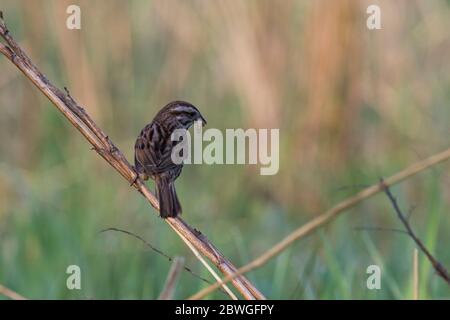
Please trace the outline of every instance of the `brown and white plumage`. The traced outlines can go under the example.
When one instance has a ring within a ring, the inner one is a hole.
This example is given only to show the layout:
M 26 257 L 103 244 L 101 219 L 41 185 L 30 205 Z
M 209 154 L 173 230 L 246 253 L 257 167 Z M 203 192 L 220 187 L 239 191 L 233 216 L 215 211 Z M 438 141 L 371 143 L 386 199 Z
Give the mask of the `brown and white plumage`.
M 160 216 L 164 218 L 171 217 L 175 217 L 182 212 L 182 209 L 175 190 L 174 182 L 181 173 L 183 164 L 174 164 L 171 157 L 173 147 L 180 141 L 172 141 L 171 136 L 175 129 L 188 129 L 196 120 L 200 120 L 205 124 L 207 123 L 197 108 L 188 102 L 180 101 L 173 101 L 161 109 L 156 115 L 152 122 L 145 126 L 141 131 L 135 143 L 135 170 L 142 179 L 146 180 L 150 177 L 155 181 L 156 189 L 156 194 L 159 200 L 160 210 Z

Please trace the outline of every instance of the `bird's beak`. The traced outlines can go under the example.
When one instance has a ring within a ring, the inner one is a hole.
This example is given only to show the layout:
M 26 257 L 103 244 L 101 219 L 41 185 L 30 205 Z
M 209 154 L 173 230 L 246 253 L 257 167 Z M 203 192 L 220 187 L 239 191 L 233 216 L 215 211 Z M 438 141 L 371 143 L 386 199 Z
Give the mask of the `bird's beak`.
M 200 119 L 202 122 L 202 126 L 204 126 L 208 123 L 207 122 L 202 115 L 201 117 L 200 115 Z

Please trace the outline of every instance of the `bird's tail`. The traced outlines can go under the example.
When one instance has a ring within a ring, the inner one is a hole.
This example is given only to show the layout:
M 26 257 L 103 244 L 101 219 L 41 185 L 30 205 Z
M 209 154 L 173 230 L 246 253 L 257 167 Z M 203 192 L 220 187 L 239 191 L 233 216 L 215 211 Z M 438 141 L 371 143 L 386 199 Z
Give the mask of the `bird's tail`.
M 176 193 L 174 182 L 167 177 L 163 177 L 159 176 L 155 178 L 156 186 L 156 194 L 158 198 L 159 202 L 160 210 L 160 216 L 163 218 L 171 217 L 175 217 L 182 212 L 182 209 Z

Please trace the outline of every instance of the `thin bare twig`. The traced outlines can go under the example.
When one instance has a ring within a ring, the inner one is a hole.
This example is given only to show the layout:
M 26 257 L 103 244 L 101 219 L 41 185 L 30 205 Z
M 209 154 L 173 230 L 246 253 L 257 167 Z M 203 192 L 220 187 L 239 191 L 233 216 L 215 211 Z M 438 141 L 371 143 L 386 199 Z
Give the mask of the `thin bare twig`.
M 407 218 L 403 213 L 400 208 L 396 199 L 391 192 L 388 186 L 385 186 L 384 189 L 385 194 L 387 195 L 399 219 L 405 228 L 405 229 L 408 234 L 413 240 L 418 248 L 422 251 L 430 262 L 437 273 L 440 277 L 446 281 L 449 286 L 450 284 L 450 274 L 446 268 L 432 255 L 423 243 L 420 238 L 416 235 L 409 222 Z M 380 182 L 383 184 L 383 181 Z
M 92 145 L 94 150 L 115 169 L 146 198 L 155 209 L 159 211 L 159 203 L 153 194 L 140 179 L 136 179 L 136 173 L 123 154 L 89 116 L 85 110 L 72 97 L 67 89 L 63 92 L 52 84 L 47 78 L 35 65 L 10 34 L 3 20 L 0 18 L 0 35 L 7 43 L 0 46 L 0 52 L 18 68 L 41 91 L 88 141 Z M 230 261 L 201 233 L 192 228 L 180 218 L 176 218 L 169 218 L 165 220 L 181 236 L 183 241 L 187 241 L 207 258 L 225 275 L 231 275 L 237 270 Z M 264 295 L 243 276 L 233 278 L 233 284 L 246 299 L 265 299 Z
M 13 300 L 27 300 L 26 298 L 14 291 L 0 284 L 0 295 L 6 296 L 7 297 Z
M 148 242 L 141 237 L 129 231 L 124 230 L 116 228 L 108 228 L 100 231 L 100 232 L 113 231 L 121 232 L 129 235 L 139 240 L 151 249 L 161 255 L 165 257 L 170 261 L 172 261 L 171 257 L 153 246 Z M 193 252 L 196 257 L 205 267 L 213 276 L 216 281 L 221 279 L 217 274 L 209 265 L 198 252 L 195 248 L 192 248 L 192 245 L 187 241 L 186 244 Z M 220 288 L 221 292 L 227 294 L 230 298 L 234 300 L 238 300 L 235 294 L 224 284 L 222 289 Z M 201 277 L 193 272 L 190 268 L 184 266 L 184 269 L 190 273 L 194 276 L 207 283 L 211 284 L 213 283 L 206 279 Z M 187 240 L 181 238 L 185 241 Z M 181 235 L 178 236 L 182 237 Z
M 358 231 L 373 231 L 386 232 L 390 232 L 399 233 L 403 235 L 408 235 L 408 233 L 404 230 L 393 228 L 384 227 L 380 227 L 374 226 L 376 227 L 372 227 L 368 226 L 370 227 L 355 227 L 354 229 Z
M 153 251 L 164 257 L 170 262 L 171 262 L 175 259 L 165 253 L 161 250 L 155 247 L 150 243 L 147 241 L 142 237 L 130 231 L 129 231 L 122 229 L 112 227 L 104 229 L 99 232 L 102 233 L 110 231 L 113 231 L 125 234 L 130 236 L 140 241 L 146 246 Z M 212 284 L 212 282 L 207 279 L 204 278 L 194 272 L 193 272 L 191 268 L 184 265 L 183 268 L 186 272 L 190 273 L 191 275 L 208 284 Z M 221 288 L 220 287 L 220 291 L 226 294 L 226 292 Z
M 314 218 L 291 233 L 282 240 L 255 259 L 237 270 L 234 274 L 224 277 L 221 281 L 203 289 L 189 298 L 191 299 L 201 299 L 215 290 L 223 283 L 225 283 L 238 276 L 262 266 L 274 257 L 278 255 L 296 241 L 307 236 L 319 228 L 323 227 L 343 212 L 363 201 L 383 191 L 386 186 L 390 186 L 396 184 L 440 163 L 450 159 L 450 149 L 437 153 L 423 160 L 417 162 L 384 180 L 383 184 L 378 183 L 369 187 L 342 201 L 335 206 Z
M 161 300 L 172 300 L 175 292 L 176 285 L 184 265 L 184 258 L 182 257 L 175 257 L 171 267 L 163 289 L 158 299 Z

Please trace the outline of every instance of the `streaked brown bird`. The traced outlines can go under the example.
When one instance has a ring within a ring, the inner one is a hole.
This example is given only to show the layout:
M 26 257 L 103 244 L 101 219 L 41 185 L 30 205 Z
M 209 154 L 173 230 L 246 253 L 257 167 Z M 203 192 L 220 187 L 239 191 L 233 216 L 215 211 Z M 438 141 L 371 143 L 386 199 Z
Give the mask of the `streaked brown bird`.
M 175 129 L 183 129 L 187 130 L 196 120 L 201 120 L 204 126 L 206 121 L 196 107 L 188 102 L 180 101 L 173 101 L 168 104 L 159 111 L 151 122 L 142 129 L 135 143 L 135 168 L 136 172 L 141 179 L 146 180 L 151 177 L 155 182 L 156 195 L 159 201 L 160 211 L 161 218 L 175 217 L 183 211 L 176 193 L 174 182 L 180 174 L 183 167 L 183 163 L 179 164 L 174 163 L 172 159 L 172 150 L 180 141 L 172 141 L 171 136 Z

